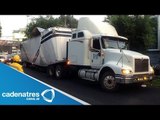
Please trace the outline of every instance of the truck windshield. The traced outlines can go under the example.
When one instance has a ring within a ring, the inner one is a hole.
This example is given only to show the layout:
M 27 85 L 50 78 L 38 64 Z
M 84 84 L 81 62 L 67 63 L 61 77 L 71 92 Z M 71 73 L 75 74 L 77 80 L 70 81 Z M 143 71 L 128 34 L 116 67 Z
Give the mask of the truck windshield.
M 108 48 L 119 49 L 126 49 L 126 40 L 121 38 L 109 37 L 102 37 L 101 40 L 102 44 L 102 48 L 104 49 Z

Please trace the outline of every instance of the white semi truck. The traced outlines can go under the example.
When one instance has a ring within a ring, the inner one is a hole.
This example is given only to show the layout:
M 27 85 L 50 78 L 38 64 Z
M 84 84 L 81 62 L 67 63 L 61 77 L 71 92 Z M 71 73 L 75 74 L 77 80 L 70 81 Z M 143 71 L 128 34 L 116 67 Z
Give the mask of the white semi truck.
M 92 20 L 88 18 L 81 18 L 78 23 L 78 28 L 74 31 L 72 31 L 72 35 L 69 39 L 69 36 L 63 36 L 63 39 L 58 37 L 53 38 L 49 40 L 43 40 L 44 37 L 41 37 L 39 44 L 44 42 L 44 46 L 41 44 L 39 51 L 40 53 L 44 53 L 40 56 L 36 55 L 35 51 L 33 56 L 39 57 L 39 61 L 34 59 L 34 63 L 41 66 L 43 65 L 41 61 L 46 61 L 46 65 L 48 69 L 48 73 L 51 75 L 56 74 L 54 75 L 58 78 L 62 77 L 63 73 L 66 72 L 63 68 L 69 68 L 68 71 L 72 71 L 76 72 L 79 77 L 86 80 L 95 81 L 99 82 L 103 89 L 110 91 L 116 90 L 120 84 L 129 84 L 136 83 L 141 84 L 145 82 L 151 81 L 153 79 L 154 71 L 150 64 L 150 60 L 149 57 L 140 53 L 128 50 L 126 46 L 128 39 L 124 37 L 118 35 L 116 30 L 113 26 L 108 23 L 104 22 L 99 22 Z M 29 45 L 29 41 L 26 41 L 22 45 L 26 52 L 22 52 L 22 60 L 27 53 L 28 49 L 26 49 Z M 31 61 L 36 57 L 28 56 Z M 58 55 L 63 55 L 63 57 L 59 57 L 62 59 L 58 59 Z M 32 49 L 37 49 L 31 47 L 29 51 L 33 51 Z M 46 36 L 47 32 L 42 36 Z M 67 33 L 63 32 L 59 32 L 62 33 Z M 28 46 L 27 43 L 28 42 Z

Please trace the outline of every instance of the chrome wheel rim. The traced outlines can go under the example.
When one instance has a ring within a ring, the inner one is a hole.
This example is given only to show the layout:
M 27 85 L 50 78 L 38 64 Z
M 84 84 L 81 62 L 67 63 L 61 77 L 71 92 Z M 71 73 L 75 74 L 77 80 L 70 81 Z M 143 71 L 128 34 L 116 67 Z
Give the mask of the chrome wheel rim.
M 61 73 L 61 69 L 60 66 L 57 66 L 56 69 L 56 76 L 59 77 L 60 77 Z
M 51 69 L 48 70 L 50 76 L 54 75 L 53 74 Z
M 106 76 L 104 79 L 104 85 L 107 89 L 111 89 L 115 88 L 116 82 L 115 83 L 115 78 L 112 76 Z

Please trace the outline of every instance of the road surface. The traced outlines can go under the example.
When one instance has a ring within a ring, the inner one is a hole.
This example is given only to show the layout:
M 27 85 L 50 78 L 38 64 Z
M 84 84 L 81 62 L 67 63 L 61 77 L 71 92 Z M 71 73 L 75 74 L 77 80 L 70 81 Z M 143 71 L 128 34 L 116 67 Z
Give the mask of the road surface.
M 160 88 L 142 87 L 129 86 L 125 86 L 118 91 L 113 93 L 103 91 L 99 85 L 95 83 L 89 81 L 77 79 L 78 78 L 70 78 L 58 80 L 49 78 L 46 73 L 42 72 L 29 68 L 24 68 L 25 73 L 42 81 L 61 90 L 66 92 L 92 105 L 160 105 Z

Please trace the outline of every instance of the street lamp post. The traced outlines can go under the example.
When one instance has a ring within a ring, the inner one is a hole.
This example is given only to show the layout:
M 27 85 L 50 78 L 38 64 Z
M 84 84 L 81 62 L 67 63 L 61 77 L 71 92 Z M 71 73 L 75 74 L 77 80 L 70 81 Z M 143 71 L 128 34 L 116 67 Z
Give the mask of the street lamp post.
M 27 15 L 27 26 L 28 24 L 30 15 Z

